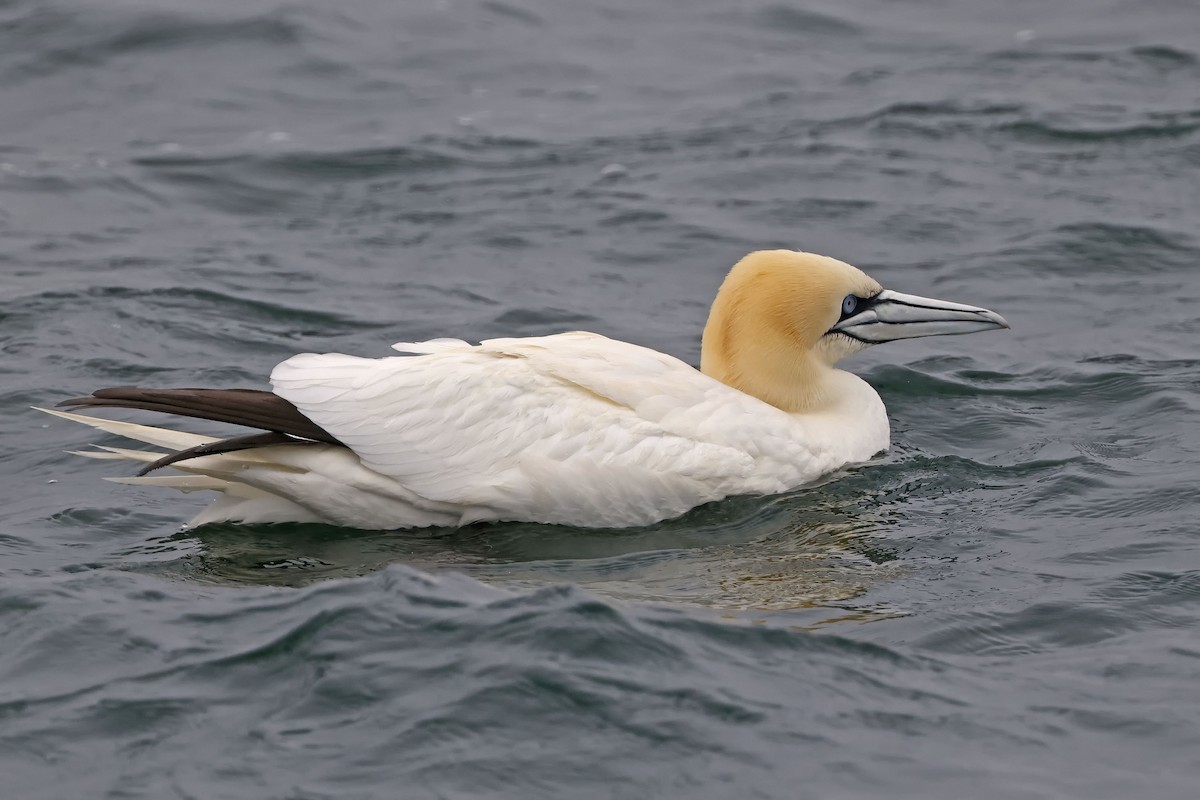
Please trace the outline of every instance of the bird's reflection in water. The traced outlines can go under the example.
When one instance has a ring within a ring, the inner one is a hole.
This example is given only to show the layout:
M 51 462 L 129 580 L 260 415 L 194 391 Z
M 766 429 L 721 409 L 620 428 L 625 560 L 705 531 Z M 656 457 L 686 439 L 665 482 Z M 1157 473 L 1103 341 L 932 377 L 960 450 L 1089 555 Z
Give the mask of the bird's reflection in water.
M 590 530 L 530 524 L 487 524 L 451 530 L 365 531 L 318 525 L 208 526 L 146 544 L 160 551 L 165 544 L 188 552 L 175 562 L 157 562 L 151 568 L 195 580 L 237 584 L 299 586 L 326 579 L 354 577 L 400 563 L 428 572 L 455 571 L 496 586 L 519 589 L 569 582 L 611 599 L 714 609 L 741 619 L 754 620 L 757 612 L 802 612 L 793 623 L 808 628 L 834 621 L 867 620 L 895 615 L 895 611 L 869 608 L 858 599 L 873 585 L 890 578 L 903 568 L 883 532 L 889 520 L 874 500 L 877 495 L 858 476 L 773 498 L 737 498 L 697 509 L 682 517 L 646 529 Z

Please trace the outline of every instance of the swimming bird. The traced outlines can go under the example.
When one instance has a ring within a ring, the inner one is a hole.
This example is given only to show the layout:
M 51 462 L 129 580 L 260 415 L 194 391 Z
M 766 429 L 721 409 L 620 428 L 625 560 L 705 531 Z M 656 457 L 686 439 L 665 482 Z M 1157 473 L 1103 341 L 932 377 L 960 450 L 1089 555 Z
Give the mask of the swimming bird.
M 889 425 L 883 401 L 866 381 L 834 366 L 842 359 L 881 341 L 1009 328 L 1004 318 L 987 309 L 889 291 L 856 267 L 828 257 L 786 249 L 752 252 L 733 267 L 719 289 L 704 330 L 700 369 L 652 349 L 586 332 L 486 340 L 477 345 L 451 338 L 393 345 L 405 355 L 377 358 L 307 352 L 276 365 L 269 379 L 274 390 L 109 388 L 59 405 L 141 409 L 232 423 L 264 432 L 224 439 L 52 410 L 41 410 L 162 449 L 146 451 L 103 446 L 79 455 L 145 463 L 138 477 L 109 478 L 118 482 L 220 492 L 220 497 L 189 524 L 218 522 L 317 522 L 371 529 L 464 525 L 480 521 L 527 521 L 585 527 L 626 527 L 653 524 L 705 503 L 736 495 L 767 495 L 791 490 L 849 464 L 867 461 L 889 447 Z M 162 467 L 171 474 L 147 475 Z

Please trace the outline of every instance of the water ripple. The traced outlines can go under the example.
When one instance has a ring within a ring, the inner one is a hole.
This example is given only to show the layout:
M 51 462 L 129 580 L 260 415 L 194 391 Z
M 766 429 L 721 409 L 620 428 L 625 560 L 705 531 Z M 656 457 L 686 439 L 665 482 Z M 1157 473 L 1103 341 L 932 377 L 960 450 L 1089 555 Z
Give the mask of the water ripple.
M 1079 0 L 1030 14 L 1005 4 L 954 3 L 919 21 L 907 3 L 694 3 L 688 5 L 493 0 L 340 5 L 1 0 L 0 12 L 0 403 L 7 469 L 0 484 L 0 770 L 13 797 L 388 797 L 597 797 L 1193 797 L 1200 737 L 1189 698 L 1200 656 L 1187 638 L 1200 617 L 1195 539 L 1200 426 L 1195 214 L 1200 143 L 1194 15 L 1187 3 L 1108 3 L 1102 15 Z M 450 335 L 472 339 L 586 327 L 696 360 L 705 311 L 725 268 L 752 247 L 820 250 L 864 266 L 890 288 L 996 307 L 1014 323 L 1004 336 L 927 339 L 874 348 L 848 363 L 882 391 L 893 425 L 892 451 L 779 498 L 733 498 L 648 529 L 589 532 L 536 524 L 387 532 L 296 526 L 177 528 L 204 500 L 108 486 L 105 467 L 64 455 L 94 436 L 41 418 L 27 407 L 114 383 L 260 385 L 274 363 L 301 350 L 387 355 L 389 342 Z

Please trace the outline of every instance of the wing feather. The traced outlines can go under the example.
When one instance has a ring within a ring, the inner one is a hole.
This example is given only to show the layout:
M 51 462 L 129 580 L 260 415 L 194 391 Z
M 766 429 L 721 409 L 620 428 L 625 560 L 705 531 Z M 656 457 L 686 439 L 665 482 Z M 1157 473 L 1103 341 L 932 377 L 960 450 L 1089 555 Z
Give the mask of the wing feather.
M 57 405 L 69 407 L 113 407 L 145 410 L 224 422 L 288 434 L 331 444 L 339 444 L 337 440 L 306 417 L 282 397 L 267 391 L 251 389 L 222 389 L 188 388 L 158 389 L 135 387 L 115 387 L 95 391 L 91 396 L 62 401 Z M 332 372 L 337 366 L 334 361 L 322 367 Z M 336 396 L 338 389 L 331 387 L 328 393 L 330 397 Z

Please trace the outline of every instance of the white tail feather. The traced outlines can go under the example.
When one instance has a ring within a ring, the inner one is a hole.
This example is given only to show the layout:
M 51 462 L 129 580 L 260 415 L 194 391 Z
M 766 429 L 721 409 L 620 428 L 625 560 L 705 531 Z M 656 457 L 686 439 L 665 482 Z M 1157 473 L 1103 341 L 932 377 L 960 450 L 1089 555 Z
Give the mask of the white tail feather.
M 224 492 L 232 491 L 234 487 L 230 482 L 216 478 L 200 475 L 164 475 L 166 476 L 116 477 L 108 477 L 104 479 L 114 483 L 133 485 L 174 488 L 186 493 L 201 490 L 211 490 Z M 265 495 L 265 492 L 258 492 L 259 495 Z M 242 487 L 248 489 L 251 487 Z
M 92 427 L 116 435 L 175 451 L 186 449 L 218 440 L 214 437 L 93 417 L 34 406 L 36 410 Z
M 98 460 L 108 460 L 137 461 L 147 463 L 151 463 L 168 454 L 160 452 L 132 450 L 101 445 L 94 445 L 99 450 L 86 451 L 80 450 L 66 451 L 71 454 Z
M 183 492 L 216 491 L 222 496 L 189 523 L 189 527 L 222 522 L 319 522 L 320 518 L 299 504 L 268 491 L 241 482 L 236 478 L 248 467 L 294 473 L 303 473 L 297 466 L 273 462 L 272 455 L 283 455 L 286 449 L 268 448 L 194 458 L 169 466 L 177 473 L 164 475 L 107 477 L 108 481 L 128 485 L 172 488 Z M 160 447 L 173 452 L 216 441 L 215 437 L 94 417 L 56 410 L 34 407 L 40 411 L 113 434 Z M 168 453 L 136 450 L 96 444 L 97 450 L 68 452 L 92 459 L 152 463 Z

